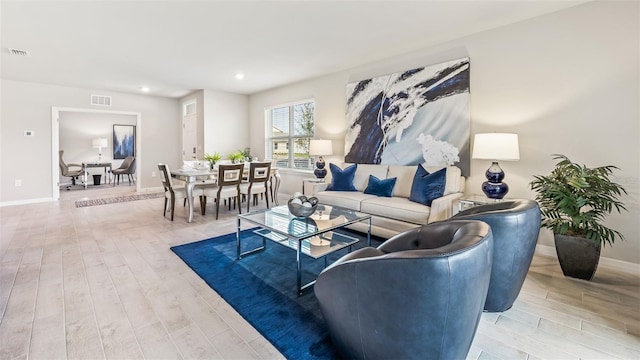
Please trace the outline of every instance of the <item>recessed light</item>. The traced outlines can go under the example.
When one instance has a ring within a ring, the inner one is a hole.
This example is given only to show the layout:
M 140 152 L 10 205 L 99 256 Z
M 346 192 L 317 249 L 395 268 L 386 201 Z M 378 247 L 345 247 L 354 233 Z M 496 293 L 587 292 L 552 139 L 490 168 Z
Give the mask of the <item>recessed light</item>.
M 141 92 L 149 92 L 150 90 L 151 89 L 147 86 L 140 86 L 139 89 Z
M 241 80 L 246 76 L 242 73 L 236 73 L 235 78 L 239 80 Z

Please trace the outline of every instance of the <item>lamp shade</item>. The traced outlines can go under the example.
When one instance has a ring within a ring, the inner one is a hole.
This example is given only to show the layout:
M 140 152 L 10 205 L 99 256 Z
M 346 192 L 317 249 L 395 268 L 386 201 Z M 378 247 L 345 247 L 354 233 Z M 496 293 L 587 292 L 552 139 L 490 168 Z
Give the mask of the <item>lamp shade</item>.
M 319 156 L 332 155 L 333 153 L 332 148 L 332 144 L 331 140 L 320 140 L 312 139 L 311 141 L 310 139 L 309 155 L 314 156 Z
M 511 133 L 481 133 L 479 134 L 475 134 L 472 155 L 472 159 L 500 160 L 509 161 L 515 161 L 519 160 L 519 150 L 518 135 Z
M 108 147 L 108 140 L 105 138 L 96 138 L 92 140 L 92 146 L 95 148 L 104 148 Z

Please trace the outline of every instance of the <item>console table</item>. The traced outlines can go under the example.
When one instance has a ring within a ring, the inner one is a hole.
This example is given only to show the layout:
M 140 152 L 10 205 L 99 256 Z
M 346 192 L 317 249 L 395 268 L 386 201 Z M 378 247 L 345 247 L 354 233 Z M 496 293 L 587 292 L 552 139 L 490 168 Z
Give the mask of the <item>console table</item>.
M 107 176 L 107 167 L 109 170 L 109 174 L 111 174 L 112 168 L 112 164 L 109 162 L 104 162 L 86 163 L 82 162 L 82 167 L 84 174 L 84 186 L 85 190 L 87 188 L 88 176 L 88 169 L 91 168 L 104 168 L 104 171 L 105 177 L 108 181 L 110 184 L 110 176 Z

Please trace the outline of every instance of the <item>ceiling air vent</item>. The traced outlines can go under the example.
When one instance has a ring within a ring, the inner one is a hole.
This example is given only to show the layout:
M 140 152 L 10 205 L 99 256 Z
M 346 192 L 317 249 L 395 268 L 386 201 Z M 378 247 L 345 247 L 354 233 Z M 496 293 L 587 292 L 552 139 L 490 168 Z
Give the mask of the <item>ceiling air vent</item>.
M 97 95 L 93 95 L 92 93 L 91 98 L 91 105 L 106 106 L 111 106 L 112 100 L 111 96 Z
M 13 55 L 20 56 L 30 56 L 30 52 L 25 50 L 13 48 L 8 48 L 9 53 Z

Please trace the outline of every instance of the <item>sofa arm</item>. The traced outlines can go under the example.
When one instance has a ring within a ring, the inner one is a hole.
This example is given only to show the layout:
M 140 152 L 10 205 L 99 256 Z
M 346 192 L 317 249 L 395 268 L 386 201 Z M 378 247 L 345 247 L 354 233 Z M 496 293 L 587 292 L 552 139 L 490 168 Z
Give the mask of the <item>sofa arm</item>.
M 429 223 L 446 220 L 453 216 L 453 210 L 454 206 L 457 202 L 457 200 L 463 196 L 463 192 L 458 192 L 441 197 L 433 200 L 430 211 L 428 222 Z

